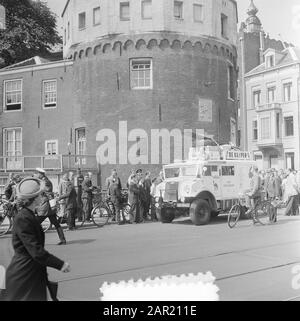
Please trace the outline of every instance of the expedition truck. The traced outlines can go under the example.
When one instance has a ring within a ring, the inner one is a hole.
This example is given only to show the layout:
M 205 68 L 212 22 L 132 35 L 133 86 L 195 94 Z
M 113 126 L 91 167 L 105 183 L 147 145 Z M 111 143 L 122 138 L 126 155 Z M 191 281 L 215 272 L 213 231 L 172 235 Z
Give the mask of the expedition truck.
M 155 194 L 155 203 L 156 213 L 159 220 L 164 223 L 171 223 L 178 216 L 184 215 L 189 216 L 195 225 L 204 225 L 209 223 L 212 217 L 215 217 L 222 212 L 228 212 L 232 206 L 234 204 L 244 197 L 243 194 L 250 189 L 250 183 L 249 172 L 256 162 L 252 160 L 250 153 L 234 149 L 230 146 L 225 145 L 223 146 L 210 146 L 198 148 L 192 148 L 189 153 L 189 157 L 187 161 L 182 161 L 163 166 L 164 177 L 164 181 L 156 187 Z

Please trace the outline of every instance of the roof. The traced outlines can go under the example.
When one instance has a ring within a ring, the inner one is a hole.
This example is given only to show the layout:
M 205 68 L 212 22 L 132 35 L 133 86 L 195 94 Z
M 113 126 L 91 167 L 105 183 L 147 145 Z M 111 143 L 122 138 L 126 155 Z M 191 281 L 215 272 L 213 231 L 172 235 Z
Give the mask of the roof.
M 46 57 L 35 56 L 20 62 L 7 66 L 3 68 L 4 70 L 8 69 L 19 68 L 17 67 L 35 66 L 44 64 L 56 61 L 58 61 L 62 60 L 62 56 L 61 53 L 53 53 L 55 54 L 51 54 Z
M 266 68 L 266 66 L 265 62 L 248 72 L 245 76 L 248 77 L 255 74 L 265 72 L 263 71 L 275 70 L 282 67 L 290 65 L 294 63 L 300 63 L 300 48 L 294 47 L 289 47 L 283 50 L 284 51 L 279 52 L 275 50 L 275 52 L 279 53 L 282 57 L 283 58 L 279 59 L 274 67 L 270 68 Z M 269 48 L 265 53 L 271 50 Z

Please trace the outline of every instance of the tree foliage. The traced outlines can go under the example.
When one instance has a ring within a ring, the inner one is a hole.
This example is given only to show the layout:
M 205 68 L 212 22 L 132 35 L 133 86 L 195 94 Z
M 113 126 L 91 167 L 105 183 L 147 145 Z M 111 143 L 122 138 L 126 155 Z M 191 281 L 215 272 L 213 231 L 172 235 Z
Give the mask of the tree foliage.
M 47 5 L 39 1 L 27 0 L 0 0 L 0 4 L 6 8 L 6 29 L 0 31 L 0 65 L 5 66 L 19 62 L 37 55 L 43 56 L 48 55 L 52 47 L 63 42 L 56 29 L 56 18 L 55 14 L 51 12 Z

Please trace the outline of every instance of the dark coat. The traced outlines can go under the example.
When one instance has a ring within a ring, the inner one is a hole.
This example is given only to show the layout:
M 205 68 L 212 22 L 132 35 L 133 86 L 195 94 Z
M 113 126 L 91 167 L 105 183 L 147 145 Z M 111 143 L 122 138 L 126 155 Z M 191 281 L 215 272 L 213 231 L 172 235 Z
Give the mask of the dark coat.
M 44 248 L 45 239 L 43 230 L 35 217 L 33 212 L 28 209 L 21 209 L 15 219 L 13 229 L 12 242 L 15 253 L 9 266 L 6 272 L 6 300 L 11 301 L 47 301 L 47 295 L 46 287 L 47 277 L 47 267 L 51 267 L 60 270 L 62 269 L 64 262 L 56 257 L 47 252 Z
M 71 182 L 67 182 L 67 184 L 65 194 L 61 195 L 58 200 L 60 201 L 60 200 L 64 199 L 66 202 L 66 209 L 76 209 L 77 207 L 77 194 L 75 189 L 72 183 Z
M 43 194 L 41 197 L 41 203 L 37 210 L 37 214 L 42 217 L 54 215 L 55 213 L 51 208 L 48 197 L 46 194 Z
M 82 194 L 81 198 L 84 199 L 92 199 L 92 183 L 90 179 L 84 179 L 84 181 L 82 183 Z
M 129 193 L 128 198 L 129 202 L 131 205 L 137 203 L 139 199 L 139 194 L 140 190 L 139 187 L 136 183 L 131 182 L 129 185 Z
M 121 182 L 119 178 L 118 178 L 110 181 L 109 188 L 109 193 L 112 202 L 120 202 L 121 200 L 121 195 L 122 189 Z

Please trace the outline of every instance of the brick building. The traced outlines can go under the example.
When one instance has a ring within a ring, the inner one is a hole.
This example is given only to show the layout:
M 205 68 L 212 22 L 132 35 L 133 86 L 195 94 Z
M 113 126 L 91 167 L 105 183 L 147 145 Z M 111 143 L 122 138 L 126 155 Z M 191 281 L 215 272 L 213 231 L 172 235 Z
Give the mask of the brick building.
M 204 129 L 206 133 L 221 143 L 235 142 L 237 113 L 236 103 L 237 65 L 237 3 L 232 0 L 195 0 L 191 1 L 157 0 L 133 0 L 129 1 L 111 0 L 95 1 L 68 0 L 63 12 L 64 44 L 64 61 L 48 63 L 37 58 L 26 66 L 15 65 L 0 71 L 1 95 L 0 99 L 3 103 L 0 120 L 3 145 L 2 171 L 4 178 L 8 171 L 19 168 L 23 171 L 34 167 L 31 156 L 38 156 L 40 161 L 60 161 L 60 166 L 43 166 L 52 171 L 53 176 L 58 178 L 62 171 L 79 167 L 85 170 L 92 170 L 97 175 L 99 185 L 113 167 L 118 169 L 124 183 L 131 168 L 142 167 L 156 174 L 163 163 L 161 145 L 153 163 L 153 143 L 149 138 L 153 129 L 164 130 Z M 114 136 L 116 150 L 115 163 L 103 164 L 98 152 L 106 139 L 102 134 L 105 129 Z M 136 163 L 128 162 L 125 145 L 129 154 L 135 154 Z M 170 160 L 174 160 L 174 143 L 171 139 Z M 17 157 L 10 169 L 7 164 L 12 156 Z M 128 139 L 124 141 L 123 130 L 126 124 Z M 184 157 L 184 149 L 180 157 Z

